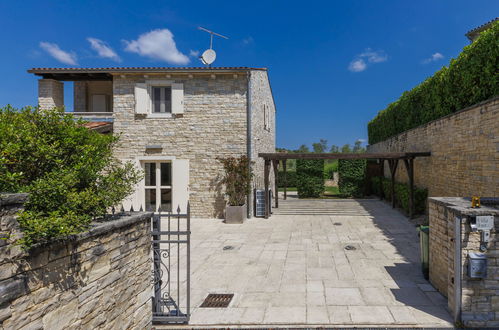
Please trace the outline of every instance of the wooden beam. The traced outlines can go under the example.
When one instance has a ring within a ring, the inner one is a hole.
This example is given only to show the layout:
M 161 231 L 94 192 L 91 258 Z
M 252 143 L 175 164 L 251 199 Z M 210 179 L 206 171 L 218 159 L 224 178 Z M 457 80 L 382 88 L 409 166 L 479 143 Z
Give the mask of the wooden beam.
M 399 159 L 421 157 L 426 157 L 431 156 L 431 152 L 388 152 L 386 153 L 259 153 L 259 157 L 266 159 L 273 160 L 296 159 Z
M 287 198 L 287 160 L 282 160 L 283 169 L 284 175 L 283 173 L 284 185 L 284 198 L 282 199 L 286 200 Z
M 269 201 L 270 203 L 269 196 L 269 181 L 270 163 L 270 159 L 265 159 L 264 164 L 264 176 L 265 196 L 265 219 L 269 219 Z
M 405 168 L 406 168 L 409 180 L 409 217 L 413 219 L 415 211 L 414 190 L 414 166 L 413 161 L 414 161 L 413 157 L 408 159 L 404 159 Z
M 275 194 L 274 193 L 275 199 L 275 207 L 278 208 L 278 171 L 279 161 L 277 160 L 273 160 L 272 163 L 273 164 L 274 176 Z
M 389 160 L 391 175 L 391 190 L 392 204 L 392 208 L 395 208 L 395 176 L 397 168 L 398 163 L 398 159 L 391 159 Z

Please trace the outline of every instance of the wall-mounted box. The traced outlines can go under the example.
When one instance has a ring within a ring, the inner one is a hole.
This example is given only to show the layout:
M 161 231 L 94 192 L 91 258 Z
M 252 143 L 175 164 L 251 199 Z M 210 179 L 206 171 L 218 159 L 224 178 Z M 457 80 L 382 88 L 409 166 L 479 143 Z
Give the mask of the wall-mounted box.
M 486 278 L 487 274 L 487 257 L 484 253 L 480 253 L 470 252 L 468 255 L 468 277 L 473 278 Z

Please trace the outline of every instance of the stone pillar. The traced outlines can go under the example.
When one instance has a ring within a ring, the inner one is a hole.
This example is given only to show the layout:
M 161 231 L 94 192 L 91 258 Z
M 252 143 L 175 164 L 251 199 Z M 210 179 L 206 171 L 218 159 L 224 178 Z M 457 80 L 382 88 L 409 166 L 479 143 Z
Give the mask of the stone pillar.
M 86 81 L 75 81 L 74 84 L 74 112 L 86 112 L 88 111 L 87 106 L 87 85 Z
M 51 79 L 40 79 L 38 82 L 38 102 L 40 109 L 51 109 L 55 107 L 60 108 L 64 108 L 64 84 L 59 81 Z

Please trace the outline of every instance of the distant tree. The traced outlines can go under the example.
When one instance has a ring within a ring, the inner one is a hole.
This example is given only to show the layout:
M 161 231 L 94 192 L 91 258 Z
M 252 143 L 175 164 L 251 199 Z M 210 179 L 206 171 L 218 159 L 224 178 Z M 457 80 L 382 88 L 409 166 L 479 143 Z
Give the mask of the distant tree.
M 338 146 L 334 145 L 332 145 L 330 149 L 330 153 L 339 153 L 340 150 Z
M 306 153 L 310 152 L 309 147 L 303 144 L 296 150 L 299 153 Z
M 315 153 L 322 153 L 326 152 L 327 148 L 327 140 L 323 139 L 319 139 L 321 140 L 317 143 L 313 143 L 312 145 L 314 154 Z
M 363 152 L 366 150 L 361 146 L 362 142 L 362 141 L 359 139 L 355 141 L 355 144 L 353 148 L 353 152 L 358 152 L 356 153 Z
M 352 152 L 351 148 L 349 144 L 346 144 L 342 147 L 341 152 L 344 153 L 348 153 Z

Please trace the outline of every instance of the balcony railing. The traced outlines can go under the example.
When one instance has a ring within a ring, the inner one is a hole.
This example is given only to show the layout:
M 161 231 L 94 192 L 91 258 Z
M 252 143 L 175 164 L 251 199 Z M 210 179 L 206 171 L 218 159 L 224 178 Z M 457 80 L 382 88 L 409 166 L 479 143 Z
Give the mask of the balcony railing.
M 81 118 L 85 120 L 92 121 L 113 121 L 114 117 L 112 112 L 69 112 L 71 113 L 76 117 Z

